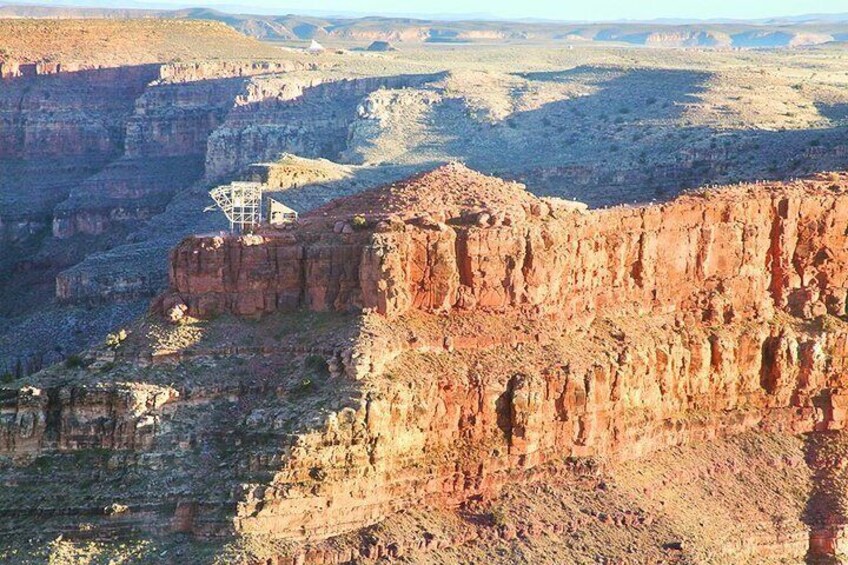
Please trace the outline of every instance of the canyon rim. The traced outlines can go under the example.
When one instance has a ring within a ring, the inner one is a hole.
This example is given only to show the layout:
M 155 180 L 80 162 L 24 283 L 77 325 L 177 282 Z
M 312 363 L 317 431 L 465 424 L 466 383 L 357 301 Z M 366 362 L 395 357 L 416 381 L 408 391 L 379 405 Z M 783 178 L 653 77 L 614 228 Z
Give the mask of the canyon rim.
M 848 559 L 848 148 L 848 16 L 731 23 L 649 23 L 595 24 L 233 15 L 209 10 L 141 10 L 0 6 L 0 448 L 0 561 L 19 564 L 170 563 L 301 565 L 360 563 L 843 563 Z M 260 214 L 233 230 L 209 192 L 227 186 L 260 191 L 264 208 L 286 211 L 285 222 Z

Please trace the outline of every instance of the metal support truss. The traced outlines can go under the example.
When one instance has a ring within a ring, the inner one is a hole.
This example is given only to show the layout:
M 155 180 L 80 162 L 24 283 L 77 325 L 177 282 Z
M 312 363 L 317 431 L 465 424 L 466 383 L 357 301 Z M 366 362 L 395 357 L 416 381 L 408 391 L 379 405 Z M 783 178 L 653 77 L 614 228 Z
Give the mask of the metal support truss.
M 244 232 L 245 228 L 252 227 L 260 224 L 262 217 L 262 184 L 252 182 L 232 182 L 231 184 L 218 187 L 210 191 L 210 195 L 217 205 L 224 213 L 230 223 L 230 231 Z M 214 208 L 207 207 L 206 212 Z

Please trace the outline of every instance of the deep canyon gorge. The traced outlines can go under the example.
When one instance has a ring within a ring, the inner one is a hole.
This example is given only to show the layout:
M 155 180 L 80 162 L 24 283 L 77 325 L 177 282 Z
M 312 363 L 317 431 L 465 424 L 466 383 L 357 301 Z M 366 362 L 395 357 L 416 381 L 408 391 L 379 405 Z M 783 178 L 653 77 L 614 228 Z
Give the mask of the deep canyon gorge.
M 840 563 L 848 549 L 848 438 L 846 434 L 848 339 L 848 84 L 840 46 L 758 51 L 645 49 L 613 46 L 407 44 L 381 53 L 344 41 L 315 55 L 296 45 L 260 42 L 218 22 L 190 20 L 0 20 L 0 516 L 0 560 L 14 563 L 85 562 L 321 564 L 375 562 L 448 563 Z M 301 213 L 295 224 L 230 233 L 208 190 L 231 181 L 261 181 L 269 195 Z

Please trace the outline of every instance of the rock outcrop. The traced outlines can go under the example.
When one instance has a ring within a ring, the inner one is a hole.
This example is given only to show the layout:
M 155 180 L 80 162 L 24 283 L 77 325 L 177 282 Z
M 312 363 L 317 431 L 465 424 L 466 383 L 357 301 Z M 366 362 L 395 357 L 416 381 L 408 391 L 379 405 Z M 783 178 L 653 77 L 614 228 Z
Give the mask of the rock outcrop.
M 561 456 L 635 458 L 664 447 L 759 429 L 793 433 L 842 428 L 844 421 L 843 385 L 848 339 L 844 323 L 824 327 L 827 316 L 845 317 L 848 193 L 844 176 L 823 176 L 786 185 L 751 185 L 691 194 L 662 205 L 589 211 L 574 203 L 533 197 L 519 185 L 476 174 L 459 165 L 448 165 L 405 181 L 336 201 L 309 214 L 290 231 L 188 238 L 173 252 L 170 291 L 158 304 L 167 310 L 179 307 L 198 317 L 229 313 L 250 317 L 278 310 L 373 311 L 395 330 L 366 331 L 365 345 L 339 352 L 329 361 L 332 372 L 369 383 L 369 396 L 358 406 L 332 416 L 323 431 L 303 440 L 271 484 L 246 492 L 235 523 L 239 531 L 325 538 L 385 518 L 396 508 L 438 502 L 452 505 L 495 489 L 520 469 L 530 469 Z M 441 322 L 427 333 L 410 320 L 436 314 L 484 325 L 453 333 Z M 400 387 L 395 379 L 376 385 L 373 376 L 386 374 L 415 383 Z M 452 360 L 447 365 L 428 358 L 433 353 Z M 308 494 L 298 486 L 305 482 L 319 489 Z M 370 469 L 366 478 L 355 475 L 362 466 Z M 448 455 L 462 444 L 462 457 Z
M 209 137 L 206 164 L 206 176 L 211 179 L 226 177 L 257 161 L 272 161 L 289 152 L 306 157 L 337 159 L 347 146 L 350 125 L 356 120 L 359 102 L 370 93 L 386 88 L 402 88 L 419 86 L 443 76 L 441 73 L 350 78 L 305 75 L 284 80 L 272 77 L 257 81 L 248 93 L 228 115 L 226 121 Z
M 417 309 L 428 311 L 532 309 L 586 322 L 600 314 L 681 312 L 700 321 L 720 323 L 767 317 L 774 308 L 809 318 L 824 314 L 845 315 L 848 276 L 845 225 L 848 215 L 848 197 L 843 179 L 813 179 L 786 186 L 753 185 L 688 195 L 663 205 L 619 208 L 586 212 L 569 202 L 535 198 L 519 186 L 472 173 L 458 165 L 449 165 L 406 182 L 351 197 L 309 213 L 296 230 L 239 237 L 217 236 L 188 238 L 174 251 L 171 269 L 173 300 L 182 300 L 197 317 L 228 312 L 251 315 L 306 306 L 315 310 L 373 310 L 393 316 Z
M 102 469 L 103 490 L 77 507 L 122 503 L 133 517 L 151 511 L 177 531 L 201 536 L 266 536 L 286 544 L 268 557 L 282 562 L 339 563 L 462 546 L 493 528 L 506 541 L 563 533 L 554 526 L 525 522 L 519 534 L 503 521 L 457 530 L 434 543 L 431 516 L 498 500 L 504 489 L 558 481 L 557 463 L 599 460 L 621 466 L 668 448 L 750 433 L 783 437 L 806 433 L 823 441 L 845 427 L 848 326 L 845 321 L 845 244 L 848 204 L 845 176 L 832 175 L 781 185 L 740 186 L 687 195 L 663 205 L 590 211 L 576 203 L 536 198 L 520 186 L 449 165 L 411 179 L 337 200 L 304 216 L 296 228 L 247 235 L 187 238 L 172 254 L 171 290 L 156 303 L 164 317 L 149 317 L 75 367 L 48 370 L 1 396 L 0 453 L 14 463 L 11 476 L 22 477 L 33 461 L 97 448 L 139 454 L 133 471 L 146 479 L 125 486 L 119 472 Z M 715 549 L 662 542 L 698 562 L 731 561 L 834 552 L 846 523 L 837 508 L 839 465 L 810 441 L 809 453 L 783 451 L 777 459 L 760 461 L 758 476 L 771 471 L 823 494 L 814 501 L 801 486 L 780 495 L 785 516 L 762 511 L 729 531 Z M 646 510 L 665 500 L 650 490 L 667 488 L 647 477 L 635 512 L 597 512 L 597 522 L 639 528 L 656 539 Z M 375 542 L 375 528 L 417 508 L 427 515 L 386 543 Z M 709 483 L 741 474 L 726 459 L 704 471 Z M 559 543 L 558 557 L 572 559 L 570 546 Z M 153 496 L 145 480 L 164 485 Z M 218 313 L 261 317 L 251 322 Z M 609 489 L 596 479 L 593 493 Z M 210 453 L 219 464 L 209 472 Z M 30 503 L 15 501 L 19 513 Z M 142 527 L 128 518 L 124 527 Z

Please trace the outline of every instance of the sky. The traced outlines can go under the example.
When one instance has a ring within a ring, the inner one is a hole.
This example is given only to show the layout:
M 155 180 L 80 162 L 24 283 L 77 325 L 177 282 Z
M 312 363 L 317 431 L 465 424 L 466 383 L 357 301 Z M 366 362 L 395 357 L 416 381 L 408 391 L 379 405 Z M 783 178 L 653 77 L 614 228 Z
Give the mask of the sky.
M 757 19 L 818 13 L 848 13 L 848 0 L 486 0 L 303 0 L 296 2 L 288 0 L 25 0 L 18 3 L 36 3 L 46 5 L 75 5 L 105 7 L 133 7 L 170 8 L 204 6 L 231 12 L 274 14 L 299 13 L 354 15 L 395 15 L 508 18 L 513 19 L 543 19 L 572 21 L 676 19 Z M 0 0 L 0 3 L 15 3 L 15 0 Z

